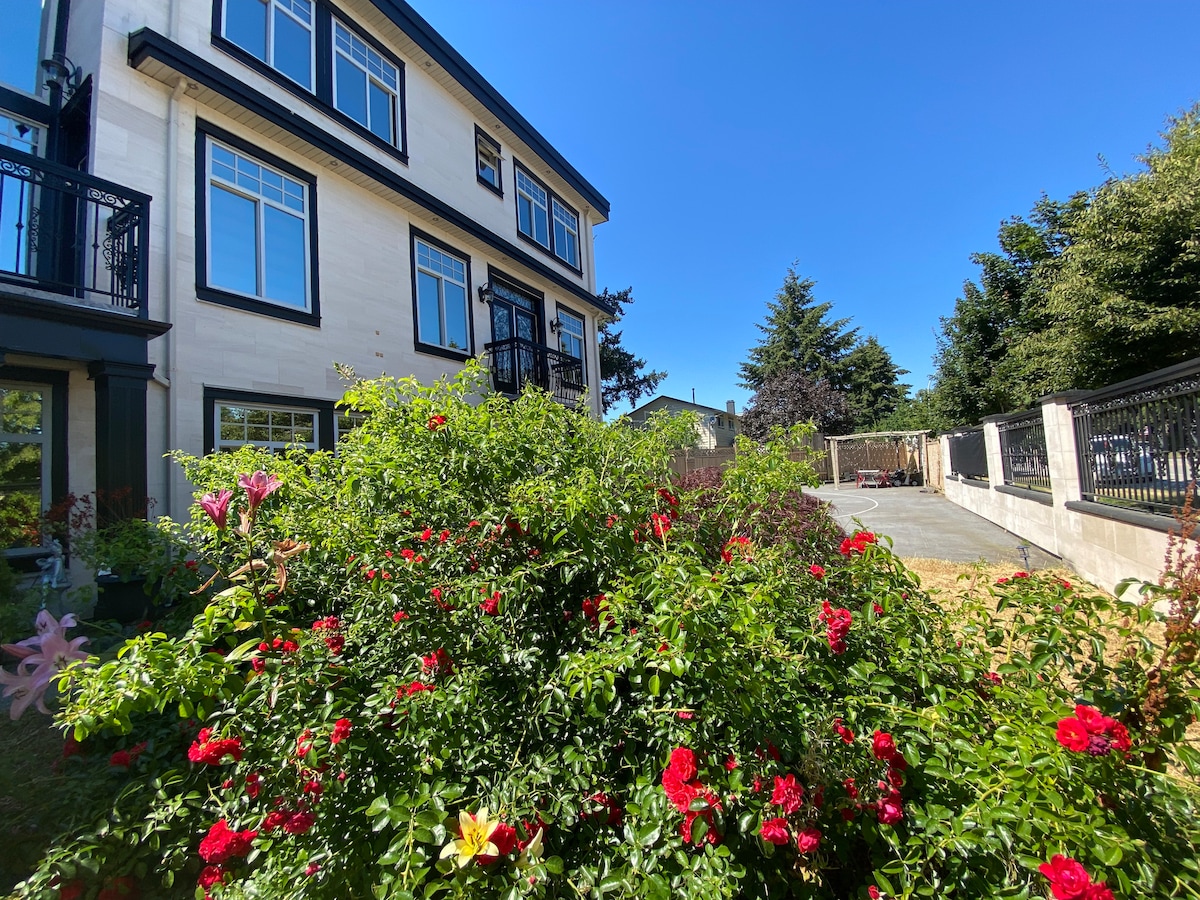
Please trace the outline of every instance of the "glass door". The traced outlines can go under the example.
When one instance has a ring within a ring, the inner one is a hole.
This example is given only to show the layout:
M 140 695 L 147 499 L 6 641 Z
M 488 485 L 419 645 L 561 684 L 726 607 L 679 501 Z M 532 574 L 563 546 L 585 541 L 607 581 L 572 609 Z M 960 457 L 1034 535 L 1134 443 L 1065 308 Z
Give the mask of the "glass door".
M 544 386 L 544 378 L 539 378 L 542 362 L 540 358 L 541 316 L 539 300 L 493 280 L 492 287 L 491 318 L 493 343 L 492 356 L 495 389 L 499 392 L 517 394 L 530 382 Z

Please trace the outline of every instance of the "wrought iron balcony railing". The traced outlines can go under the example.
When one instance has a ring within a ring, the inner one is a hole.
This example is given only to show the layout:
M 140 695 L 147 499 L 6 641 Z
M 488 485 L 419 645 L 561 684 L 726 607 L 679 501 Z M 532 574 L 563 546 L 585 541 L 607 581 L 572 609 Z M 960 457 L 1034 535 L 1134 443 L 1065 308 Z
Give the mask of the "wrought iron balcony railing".
M 556 401 L 574 405 L 586 388 L 582 360 L 554 349 L 518 337 L 486 343 L 494 390 L 507 394 L 519 394 L 530 385 L 549 392 Z
M 142 318 L 147 318 L 147 276 L 150 196 L 11 148 L 0 146 L 0 283 L 51 293 L 90 306 L 103 306 Z

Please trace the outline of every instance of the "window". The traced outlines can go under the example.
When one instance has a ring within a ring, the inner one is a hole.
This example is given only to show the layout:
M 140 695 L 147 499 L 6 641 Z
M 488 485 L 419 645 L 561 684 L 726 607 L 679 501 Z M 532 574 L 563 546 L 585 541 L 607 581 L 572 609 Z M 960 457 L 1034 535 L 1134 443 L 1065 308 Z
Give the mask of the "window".
M 398 69 L 339 22 L 334 21 L 334 104 L 336 108 L 367 128 L 372 133 L 393 146 L 398 145 L 399 74 Z
M 414 273 L 417 344 L 451 351 L 456 355 L 470 355 L 470 312 L 468 306 L 469 279 L 467 262 L 434 243 L 432 239 L 414 236 Z
M 519 164 L 515 164 L 518 233 L 532 241 L 575 270 L 581 272 L 579 241 L 579 215 L 522 168 Z
M 277 452 L 297 446 L 313 450 L 318 449 L 317 424 L 317 410 L 266 406 L 232 405 L 217 403 L 215 407 L 216 423 L 216 436 L 215 449 L 219 451 L 236 450 L 247 444 Z
M 39 546 L 38 522 L 41 512 L 51 505 L 51 494 L 50 387 L 43 385 L 0 382 L 0 552 Z
M 197 289 L 202 299 L 316 325 L 318 309 L 316 301 L 314 179 L 278 160 L 274 166 L 250 154 L 250 148 L 231 136 L 220 133 L 220 142 L 207 133 L 211 125 L 198 132 L 203 145 L 204 179 L 201 188 L 206 202 L 199 208 L 203 282 Z
M 568 380 L 580 385 L 586 384 L 586 361 L 584 349 L 585 326 L 583 318 L 560 307 L 558 313 L 558 322 L 559 348 L 561 352 L 578 360 L 579 364 Z
M 574 268 L 579 268 L 578 257 L 578 217 L 554 197 L 553 204 L 554 232 L 554 254 Z
M 477 181 L 502 196 L 501 163 L 501 145 L 476 127 L 476 151 Z
M 519 232 L 547 249 L 551 247 L 548 227 L 548 193 L 521 169 L 517 167 L 516 172 L 518 222 Z
M 335 443 L 340 441 L 344 436 L 359 426 L 365 421 L 367 417 L 365 413 L 343 409 L 338 411 L 334 421 L 335 429 L 334 435 Z
M 39 126 L 8 113 L 0 113 L 0 146 L 5 146 L 32 154 L 37 155 L 38 151 L 40 130 Z
M 309 90 L 313 89 L 313 10 L 311 0 L 225 0 L 224 11 L 223 34 L 225 38 Z

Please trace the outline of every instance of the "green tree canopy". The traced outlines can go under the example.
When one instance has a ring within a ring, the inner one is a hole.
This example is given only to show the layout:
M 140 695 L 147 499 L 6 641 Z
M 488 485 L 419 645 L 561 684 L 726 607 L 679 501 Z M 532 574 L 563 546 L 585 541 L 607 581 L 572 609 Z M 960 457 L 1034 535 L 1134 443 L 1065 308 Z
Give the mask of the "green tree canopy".
M 898 382 L 899 378 L 908 372 L 895 365 L 887 351 L 874 336 L 870 336 L 856 347 L 843 359 L 847 399 L 850 416 L 856 428 L 878 423 L 891 414 L 904 399 L 909 386 Z
M 616 319 L 601 326 L 599 350 L 601 374 L 601 397 L 605 412 L 623 399 L 634 405 L 641 396 L 652 394 L 660 382 L 667 377 L 667 373 L 654 370 L 644 371 L 647 361 L 637 357 L 621 345 L 622 332 L 612 330 L 612 325 L 623 317 L 626 305 L 633 303 L 632 288 L 610 293 L 606 287 L 598 298 L 611 303 L 618 309 Z

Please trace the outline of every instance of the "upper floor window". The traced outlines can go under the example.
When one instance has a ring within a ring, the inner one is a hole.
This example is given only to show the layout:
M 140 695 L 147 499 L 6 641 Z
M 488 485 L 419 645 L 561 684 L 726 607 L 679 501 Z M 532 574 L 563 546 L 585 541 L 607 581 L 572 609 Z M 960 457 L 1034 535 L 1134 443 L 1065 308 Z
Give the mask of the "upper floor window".
M 580 271 L 579 215 L 518 164 L 515 164 L 518 233 L 540 246 L 576 271 Z
M 501 157 L 501 149 L 500 144 L 476 127 L 476 155 L 477 181 L 502 196 Z
M 32 154 L 37 155 L 38 151 L 40 127 L 10 113 L 0 112 L 0 146 L 5 146 Z
M 578 379 L 580 384 L 586 383 L 586 361 L 584 349 L 585 324 L 583 318 L 560 307 L 558 311 L 558 322 L 559 348 L 561 352 L 579 360 Z
M 548 193 L 521 169 L 517 167 L 516 172 L 518 227 L 519 232 L 547 249 L 551 247 L 548 226 Z
M 375 135 L 392 145 L 398 144 L 399 73 L 397 68 L 339 22 L 334 21 L 334 104 L 336 108 L 364 126 Z
M 578 253 L 578 217 L 555 197 L 553 203 L 554 233 L 554 254 L 574 268 L 579 268 Z
M 219 142 L 201 131 L 205 165 L 203 221 L 200 268 L 204 278 L 198 289 L 202 298 L 257 312 L 266 312 L 306 323 L 314 323 L 316 312 L 313 182 L 281 163 L 277 166 L 251 155 L 240 143 Z
M 309 90 L 313 90 L 313 8 L 311 0 L 225 0 L 223 28 L 224 37 Z
M 468 275 L 466 262 L 422 238 L 414 238 L 416 325 L 417 343 L 465 355 L 470 353 L 470 322 L 468 304 Z

